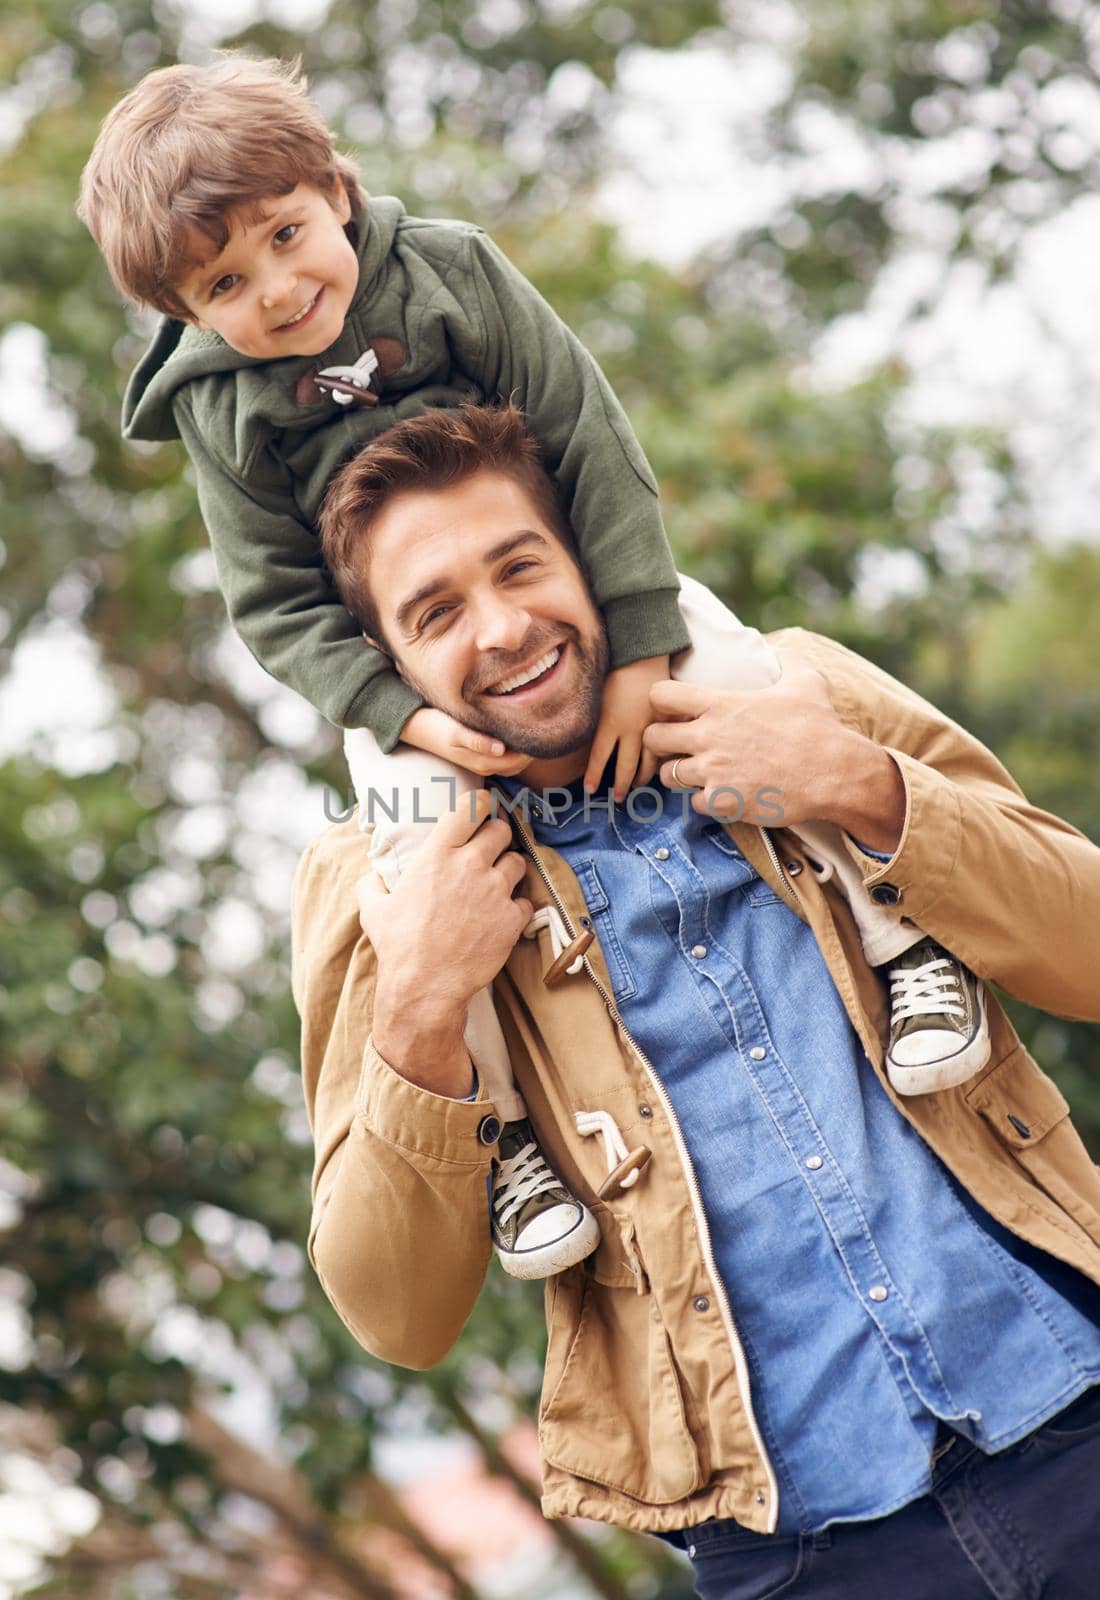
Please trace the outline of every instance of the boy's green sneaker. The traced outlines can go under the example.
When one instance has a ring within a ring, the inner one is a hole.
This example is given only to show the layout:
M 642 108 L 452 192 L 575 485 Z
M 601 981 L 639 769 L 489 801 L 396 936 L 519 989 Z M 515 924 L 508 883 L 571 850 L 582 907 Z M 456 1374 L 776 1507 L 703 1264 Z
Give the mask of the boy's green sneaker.
M 925 938 L 890 963 L 891 1013 L 890 1041 L 886 1059 L 889 1081 L 901 1095 L 919 1095 L 951 1087 L 967 1080 L 988 1061 L 990 1045 L 984 986 L 964 964 L 931 938 Z
M 494 1245 L 504 1270 L 518 1279 L 535 1279 L 548 1276 L 584 1259 L 599 1242 L 599 1226 L 593 1214 L 569 1192 L 548 1164 L 527 1118 L 504 1124 L 498 1144 L 498 1157 L 494 1169 L 491 1206 L 491 1228 Z

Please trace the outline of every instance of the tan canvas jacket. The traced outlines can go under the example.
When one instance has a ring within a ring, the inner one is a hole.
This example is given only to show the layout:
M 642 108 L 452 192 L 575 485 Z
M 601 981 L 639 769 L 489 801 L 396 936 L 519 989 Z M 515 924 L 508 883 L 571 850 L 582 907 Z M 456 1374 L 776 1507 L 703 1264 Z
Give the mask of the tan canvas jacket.
M 615 1014 L 606 964 L 593 944 L 582 972 L 551 990 L 542 981 L 552 953 L 541 937 L 518 942 L 494 988 L 517 1079 L 549 1159 L 600 1219 L 601 1243 L 590 1260 L 549 1280 L 545 1294 L 549 1339 L 539 1425 L 546 1515 L 579 1515 L 655 1532 L 728 1516 L 761 1533 L 777 1525 L 777 1484 L 754 1418 L 746 1362 L 714 1259 L 696 1181 L 667 1094 Z M 303 1073 L 316 1146 L 310 1255 L 328 1296 L 358 1341 L 380 1359 L 419 1369 L 436 1363 L 456 1340 L 477 1298 L 491 1256 L 485 1187 L 492 1152 L 477 1135 L 492 1104 L 440 1098 L 399 1077 L 374 1050 L 369 1036 L 375 959 L 359 926 L 354 885 L 367 866 L 366 840 L 353 822 L 331 828 L 308 848 L 297 875 L 293 919 L 294 992 L 303 1022 Z M 907 809 L 902 843 L 886 866 L 854 850 L 868 886 L 889 883 L 899 892 L 895 908 L 1010 995 L 1060 1016 L 1100 1021 L 1100 849 L 1061 820 L 1032 807 L 996 759 L 965 731 L 889 676 L 828 639 L 788 629 L 769 636 L 821 670 L 840 718 L 893 752 L 906 783 Z M 850 913 L 832 883 L 820 883 L 791 835 L 734 824 L 729 834 L 756 869 L 813 928 L 858 1036 L 896 1106 L 986 1210 L 1008 1228 L 1100 1282 L 1100 1175 L 1069 1120 L 1067 1101 L 1020 1044 L 1000 1006 L 991 1003 L 991 1062 L 975 1079 L 945 1092 L 899 1101 L 882 1072 L 888 1013 L 881 979 L 865 963 Z M 653 1156 L 634 1186 L 597 1198 L 608 1169 L 600 1141 L 577 1134 L 575 1112 L 610 1111 L 630 1148 L 646 1146 Z M 570 868 L 517 822 L 532 860 L 521 890 L 537 906 L 557 901 L 574 931 L 587 908 Z

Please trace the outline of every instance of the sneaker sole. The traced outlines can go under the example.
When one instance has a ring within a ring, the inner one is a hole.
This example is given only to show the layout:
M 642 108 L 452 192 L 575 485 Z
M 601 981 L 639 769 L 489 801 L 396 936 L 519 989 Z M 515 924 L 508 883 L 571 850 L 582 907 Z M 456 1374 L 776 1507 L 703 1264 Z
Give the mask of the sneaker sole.
M 510 1251 L 495 1245 L 496 1253 L 503 1269 L 508 1275 L 521 1280 L 533 1280 L 550 1276 L 584 1260 L 599 1245 L 600 1231 L 597 1219 L 587 1208 L 583 1208 L 582 1215 L 573 1229 L 563 1237 L 551 1243 L 529 1251 Z
M 979 985 L 977 995 L 979 1014 L 979 1026 L 974 1038 L 960 1051 L 945 1061 L 914 1066 L 901 1065 L 894 1062 L 888 1053 L 886 1058 L 887 1072 L 890 1083 L 901 1096 L 914 1096 L 936 1092 L 959 1085 L 971 1078 L 989 1059 L 989 1030 L 986 1012 L 984 986 Z

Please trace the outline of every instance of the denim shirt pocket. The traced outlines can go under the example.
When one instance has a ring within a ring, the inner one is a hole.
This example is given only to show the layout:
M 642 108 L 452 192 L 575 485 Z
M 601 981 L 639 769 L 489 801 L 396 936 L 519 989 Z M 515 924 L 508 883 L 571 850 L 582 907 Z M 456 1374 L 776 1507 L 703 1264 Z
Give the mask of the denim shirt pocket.
M 703 831 L 705 839 L 727 859 L 731 868 L 740 870 L 740 874 L 734 883 L 752 906 L 761 906 L 784 903 L 781 897 L 756 872 L 719 823 L 706 825 Z
M 593 859 L 584 859 L 573 864 L 612 981 L 613 995 L 617 1002 L 625 1001 L 637 994 L 637 986 L 614 926 L 609 900 L 601 882 Z

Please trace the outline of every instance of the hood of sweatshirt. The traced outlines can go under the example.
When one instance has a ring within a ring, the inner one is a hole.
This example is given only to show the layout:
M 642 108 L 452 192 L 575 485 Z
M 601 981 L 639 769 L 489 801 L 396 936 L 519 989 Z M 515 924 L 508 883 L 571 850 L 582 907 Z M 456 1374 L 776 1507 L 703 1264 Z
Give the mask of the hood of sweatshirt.
M 234 350 L 218 333 L 198 329 L 175 318 L 162 316 L 152 340 L 129 380 L 123 401 L 122 430 L 125 438 L 155 441 L 173 440 L 180 437 L 174 413 L 174 401 L 181 388 L 195 380 L 233 372 L 243 375 L 261 368 L 263 384 L 275 376 L 281 384 L 291 389 L 301 375 L 325 364 L 325 352 L 275 361 L 247 357 Z M 359 280 L 353 307 L 367 299 L 390 251 L 405 209 L 400 199 L 385 196 L 369 199 L 365 217 L 353 227 L 359 266 Z

